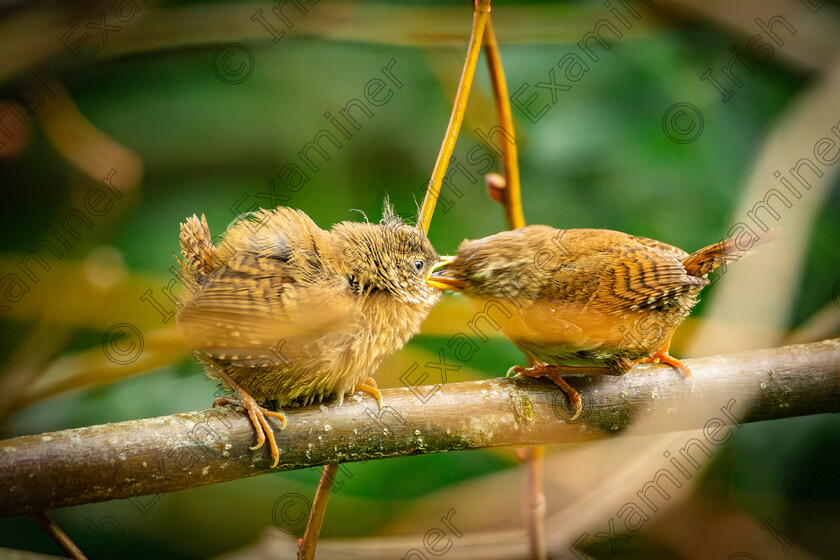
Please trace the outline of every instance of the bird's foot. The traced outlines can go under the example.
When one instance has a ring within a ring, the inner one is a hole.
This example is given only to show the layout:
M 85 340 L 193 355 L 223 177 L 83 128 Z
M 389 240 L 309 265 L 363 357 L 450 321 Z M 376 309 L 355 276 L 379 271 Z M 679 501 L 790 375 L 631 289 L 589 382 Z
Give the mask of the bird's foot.
M 229 404 L 241 406 L 246 410 L 257 435 L 257 444 L 249 449 L 256 450 L 262 447 L 266 440 L 268 440 L 270 452 L 273 459 L 272 468 L 276 467 L 279 462 L 279 450 L 277 446 L 273 430 L 268 422 L 267 417 L 278 418 L 282 423 L 282 429 L 286 429 L 287 423 L 286 416 L 280 411 L 272 411 L 258 404 L 254 398 L 237 386 L 236 391 L 239 398 L 219 397 L 213 402 L 213 407 L 222 406 Z
M 696 386 L 696 380 L 690 368 L 685 363 L 678 359 L 669 355 L 670 339 L 667 344 L 663 346 L 660 350 L 656 352 L 649 357 L 638 360 L 635 363 L 654 363 L 659 362 L 667 364 L 680 370 L 686 378 L 691 379 L 692 383 L 691 393 L 694 393 Z
M 567 374 L 578 374 L 587 372 L 575 370 L 591 368 L 577 368 L 549 365 L 538 362 L 533 366 L 529 368 L 518 365 L 511 367 L 506 374 L 508 378 L 513 374 L 517 377 L 527 376 L 536 378 L 547 376 L 566 394 L 575 412 L 569 421 L 576 420 L 581 413 L 582 407 L 580 394 L 566 382 L 562 379 L 562 375 Z
M 569 399 L 570 403 L 575 410 L 574 414 L 569 421 L 574 421 L 580 416 L 582 409 L 582 404 L 580 394 L 565 381 L 562 378 L 563 372 L 569 373 L 569 369 L 575 368 L 564 368 L 560 366 L 545 366 L 545 374 L 566 394 Z
M 667 349 L 664 349 L 657 352 L 652 356 L 655 360 L 672 366 L 678 369 L 683 373 L 685 377 L 691 380 L 692 384 L 691 392 L 694 393 L 696 386 L 696 380 L 690 368 L 685 363 L 678 359 L 670 356 Z
M 508 378 L 512 376 L 517 377 L 527 376 L 537 378 L 544 376 L 545 374 L 544 368 L 546 367 L 545 364 L 538 363 L 528 369 L 520 365 L 516 365 L 512 367 L 507 371 L 506 376 Z
M 283 430 L 287 425 L 287 420 L 282 411 L 273 411 L 263 407 L 242 387 L 226 372 L 223 366 L 215 364 L 214 369 L 222 380 L 235 392 L 237 398 L 219 397 L 213 402 L 213 407 L 228 404 L 235 404 L 245 408 L 257 435 L 257 444 L 249 449 L 258 450 L 268 439 L 271 456 L 274 460 L 271 466 L 272 469 L 279 464 L 279 452 L 273 431 L 266 417 L 273 417 L 281 420 Z
M 380 411 L 383 405 L 381 392 L 378 388 L 375 380 L 371 377 L 368 377 L 363 381 L 358 382 L 355 386 L 354 391 L 360 391 L 365 392 L 373 396 L 377 400 Z

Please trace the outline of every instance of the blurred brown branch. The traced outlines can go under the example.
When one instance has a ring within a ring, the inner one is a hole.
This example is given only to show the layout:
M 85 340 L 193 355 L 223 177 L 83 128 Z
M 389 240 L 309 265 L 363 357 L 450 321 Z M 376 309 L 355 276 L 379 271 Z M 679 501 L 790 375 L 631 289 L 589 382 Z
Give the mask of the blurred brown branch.
M 331 463 L 358 461 L 476 448 L 581 442 L 599 439 L 633 426 L 633 434 L 702 429 L 708 439 L 711 419 L 697 410 L 710 410 L 725 424 L 836 412 L 840 412 L 840 338 L 817 343 L 688 360 L 697 380 L 697 392 L 668 365 L 638 365 L 625 376 L 569 378 L 570 383 L 583 395 L 584 413 L 580 422 L 566 423 L 570 415 L 564 394 L 549 380 L 499 379 L 382 390 L 386 406 L 379 412 L 372 399 L 353 396 L 343 404 L 287 410 L 289 428 L 277 431 L 281 471 Z M 249 451 L 254 439 L 252 425 L 241 411 L 223 408 L 20 437 L 0 442 L 0 517 L 127 497 L 146 505 L 161 493 L 273 472 L 266 450 Z M 734 396 L 751 395 L 749 406 L 733 408 Z M 722 430 L 718 421 L 713 432 Z

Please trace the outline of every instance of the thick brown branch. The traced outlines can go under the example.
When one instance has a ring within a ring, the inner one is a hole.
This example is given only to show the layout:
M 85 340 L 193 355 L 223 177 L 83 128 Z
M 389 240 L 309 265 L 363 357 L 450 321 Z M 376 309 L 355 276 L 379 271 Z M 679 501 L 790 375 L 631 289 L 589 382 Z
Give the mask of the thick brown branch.
M 570 415 L 565 395 L 547 380 L 497 378 L 481 381 L 382 390 L 386 406 L 380 412 L 374 400 L 356 395 L 344 403 L 288 410 L 288 429 L 275 431 L 281 452 L 279 469 L 290 470 L 336 462 L 357 461 L 476 448 L 579 442 L 601 438 L 620 431 L 647 433 L 703 428 L 707 438 L 721 433 L 719 423 L 709 424 L 713 415 L 726 424 L 840 411 L 840 339 L 817 343 L 686 361 L 697 377 L 697 390 L 691 394 L 689 382 L 667 365 L 639 365 L 621 377 L 595 376 L 568 380 L 583 395 L 584 411 L 579 422 L 566 423 Z M 253 427 L 241 410 L 223 408 L 20 437 L 0 442 L 0 517 L 119 498 L 149 502 L 150 495 L 273 472 L 267 450 L 252 451 L 247 448 L 254 443 Z

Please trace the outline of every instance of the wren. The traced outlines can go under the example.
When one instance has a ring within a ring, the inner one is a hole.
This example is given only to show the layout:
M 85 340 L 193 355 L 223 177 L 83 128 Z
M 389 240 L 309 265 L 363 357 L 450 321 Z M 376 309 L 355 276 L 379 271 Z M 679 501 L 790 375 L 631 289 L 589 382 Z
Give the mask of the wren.
M 673 333 L 698 301 L 698 293 L 710 283 L 706 276 L 713 270 L 748 254 L 731 238 L 689 254 L 679 248 L 651 239 L 603 229 L 581 229 L 559 230 L 543 225 L 533 225 L 461 243 L 455 257 L 442 257 L 427 279 L 430 286 L 462 292 L 479 308 L 488 309 L 488 303 L 495 302 L 500 309 L 494 314 L 503 333 L 518 348 L 537 361 L 531 369 L 515 365 L 508 373 L 538 377 L 547 375 L 566 392 L 579 415 L 581 407 L 579 394 L 562 379 L 562 375 L 597 373 L 620 375 L 627 372 L 635 362 L 660 361 L 678 368 L 694 384 L 693 374 L 687 366 L 668 353 Z M 772 239 L 776 232 L 772 231 L 758 242 Z
M 372 376 L 384 357 L 402 347 L 419 329 L 421 324 L 442 293 L 424 282 L 439 256 L 421 229 L 405 224 L 387 203 L 380 223 L 340 222 L 327 231 L 318 227 L 304 212 L 285 207 L 248 213 L 238 217 L 228 228 L 218 246 L 213 243 L 205 217 L 191 216 L 181 226 L 182 272 L 190 288 L 182 294 L 182 306 L 177 317 L 178 327 L 211 378 L 220 379 L 237 397 L 219 397 L 213 405 L 238 404 L 245 408 L 257 434 L 256 450 L 268 440 L 274 468 L 279 462 L 279 451 L 268 417 L 278 418 L 286 427 L 286 416 L 274 408 L 311 403 L 344 396 L 358 389 L 372 394 L 382 407 L 381 395 Z

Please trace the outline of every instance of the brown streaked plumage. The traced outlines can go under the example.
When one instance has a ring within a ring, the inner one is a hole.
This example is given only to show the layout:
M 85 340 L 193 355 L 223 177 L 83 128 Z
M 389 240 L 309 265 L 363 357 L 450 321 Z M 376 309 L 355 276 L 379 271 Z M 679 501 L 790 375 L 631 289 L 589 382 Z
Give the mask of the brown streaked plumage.
M 560 376 L 567 374 L 595 373 L 624 374 L 634 362 L 658 360 L 677 367 L 694 382 L 688 366 L 668 354 L 672 334 L 696 303 L 698 294 L 710 282 L 705 276 L 714 269 L 749 254 L 738 247 L 734 238 L 704 248 L 690 255 L 681 249 L 661 242 L 616 231 L 595 229 L 558 230 L 544 225 L 533 225 L 461 243 L 455 257 L 443 257 L 427 279 L 431 286 L 464 292 L 479 309 L 494 310 L 491 315 L 512 343 L 539 363 L 531 369 L 515 366 L 511 371 L 533 376 L 548 375 L 566 391 L 579 413 L 580 397 Z M 775 236 L 774 232 L 760 241 L 765 241 Z
M 182 270 L 186 285 L 177 325 L 211 377 L 219 378 L 237 395 L 238 401 L 223 396 L 213 405 L 237 403 L 245 407 L 257 432 L 257 449 L 268 439 L 275 466 L 280 458 L 267 415 L 279 418 L 286 425 L 285 416 L 258 403 L 280 407 L 294 404 L 304 405 L 363 389 L 375 396 L 381 405 L 381 396 L 371 376 L 383 358 L 401 347 L 416 332 L 434 304 L 440 299 L 440 292 L 425 284 L 424 277 L 439 258 L 423 231 L 402 222 L 386 203 L 384 219 L 378 224 L 346 222 L 335 224 L 330 231 L 321 230 L 304 212 L 283 207 L 246 214 L 233 221 L 218 246 L 214 246 L 204 217 L 193 216 L 181 225 Z

